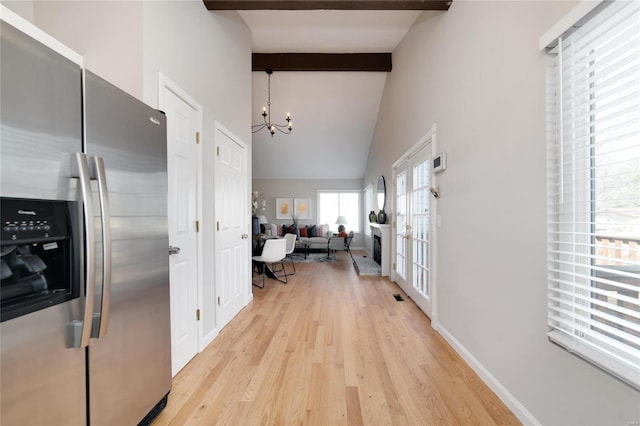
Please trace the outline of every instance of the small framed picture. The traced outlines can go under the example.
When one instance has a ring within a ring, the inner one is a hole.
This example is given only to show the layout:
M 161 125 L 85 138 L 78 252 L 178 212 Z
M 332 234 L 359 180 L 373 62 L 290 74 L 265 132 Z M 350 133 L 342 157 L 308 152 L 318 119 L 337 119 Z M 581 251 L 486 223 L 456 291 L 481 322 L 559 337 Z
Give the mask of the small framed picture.
M 276 198 L 276 219 L 293 219 L 293 205 L 292 198 Z
M 304 219 L 308 220 L 311 219 L 311 198 L 294 198 L 294 210 L 296 219 Z

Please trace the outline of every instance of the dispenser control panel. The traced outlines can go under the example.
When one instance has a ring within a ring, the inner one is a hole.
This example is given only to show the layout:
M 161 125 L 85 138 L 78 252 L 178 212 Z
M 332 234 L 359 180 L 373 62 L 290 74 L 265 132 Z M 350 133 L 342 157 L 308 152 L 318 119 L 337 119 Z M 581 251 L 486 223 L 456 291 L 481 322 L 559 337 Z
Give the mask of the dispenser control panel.
M 69 210 L 71 202 L 63 201 L 2 198 L 0 204 L 2 226 L 1 233 L 1 243 L 4 244 L 34 240 L 66 238 L 69 234 Z

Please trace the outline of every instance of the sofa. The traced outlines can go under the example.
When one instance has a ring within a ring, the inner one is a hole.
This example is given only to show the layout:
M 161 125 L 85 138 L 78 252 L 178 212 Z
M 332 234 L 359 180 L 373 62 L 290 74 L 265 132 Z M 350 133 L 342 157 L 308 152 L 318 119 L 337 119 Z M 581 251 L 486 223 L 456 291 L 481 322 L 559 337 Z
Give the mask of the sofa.
M 287 233 L 295 233 L 298 237 L 296 241 L 296 250 L 300 251 L 313 250 L 322 250 L 326 251 L 328 247 L 329 239 L 332 235 L 329 229 L 329 225 L 313 225 L 299 226 L 284 224 L 279 225 L 271 223 L 271 235 L 282 236 Z

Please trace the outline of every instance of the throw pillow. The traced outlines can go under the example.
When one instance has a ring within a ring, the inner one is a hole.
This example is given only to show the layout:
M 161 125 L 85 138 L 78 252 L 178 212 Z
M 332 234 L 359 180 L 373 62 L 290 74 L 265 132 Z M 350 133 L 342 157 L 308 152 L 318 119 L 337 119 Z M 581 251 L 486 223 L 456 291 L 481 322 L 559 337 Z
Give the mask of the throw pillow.
M 316 237 L 318 236 L 317 233 L 316 225 L 312 225 L 314 226 L 308 227 L 307 231 L 308 237 Z
M 308 227 L 305 226 L 304 228 L 300 228 L 300 237 L 308 237 Z

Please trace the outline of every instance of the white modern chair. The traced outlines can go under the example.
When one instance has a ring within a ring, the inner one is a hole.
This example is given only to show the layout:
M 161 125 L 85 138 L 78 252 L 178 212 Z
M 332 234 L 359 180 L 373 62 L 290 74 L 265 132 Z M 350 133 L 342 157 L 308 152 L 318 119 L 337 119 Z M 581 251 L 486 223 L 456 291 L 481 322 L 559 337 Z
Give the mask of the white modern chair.
M 294 234 L 288 233 L 283 236 L 287 243 L 286 246 L 286 257 L 290 259 L 293 268 L 293 272 L 288 274 L 287 273 L 283 263 L 283 269 L 275 271 L 273 272 L 283 272 L 284 276 L 291 275 L 295 275 L 296 272 L 295 265 L 293 258 L 293 253 L 295 249 L 296 239 L 296 235 Z
M 265 275 L 269 275 L 278 280 L 286 284 L 288 282 L 287 275 L 283 275 L 284 280 L 279 278 L 268 265 L 271 264 L 272 266 L 279 261 L 284 271 L 284 260 L 286 256 L 287 240 L 283 238 L 272 238 L 266 240 L 263 247 L 261 255 L 252 257 L 254 264 L 254 270 L 257 263 L 261 263 L 262 269 L 261 273 L 262 277 L 262 286 L 252 282 L 252 284 L 260 288 L 264 288 L 265 282 Z

